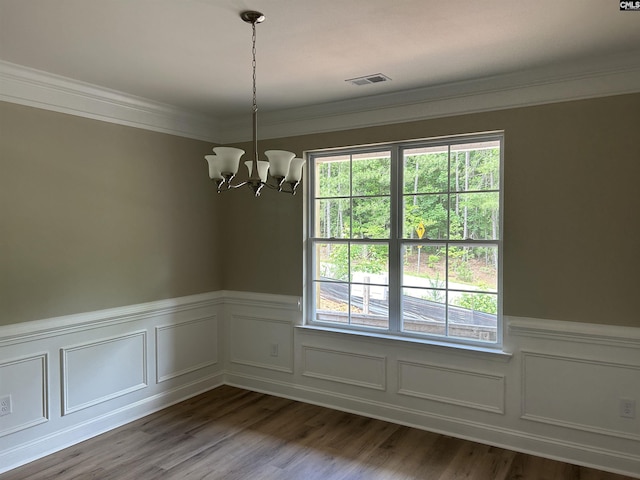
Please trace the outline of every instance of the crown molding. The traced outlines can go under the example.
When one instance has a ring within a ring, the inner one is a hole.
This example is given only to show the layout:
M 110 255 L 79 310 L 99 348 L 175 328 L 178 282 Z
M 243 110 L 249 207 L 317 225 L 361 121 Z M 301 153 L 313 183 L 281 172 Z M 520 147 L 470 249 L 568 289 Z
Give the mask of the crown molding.
M 513 73 L 405 91 L 291 109 L 260 113 L 260 138 L 278 138 L 360 128 L 511 108 L 640 92 L 640 55 L 636 52 L 599 59 L 550 66 Z M 233 116 L 222 122 L 218 119 L 139 97 L 108 89 L 0 60 L 0 100 L 134 127 L 222 144 L 248 141 L 252 138 L 251 124 L 246 115 Z
M 0 100 L 53 111 L 179 136 L 214 142 L 219 137 L 217 124 L 213 118 L 200 114 L 150 100 L 53 74 L 0 60 Z
M 550 66 L 507 74 L 411 90 L 293 109 L 262 113 L 260 117 L 260 137 L 265 138 L 277 138 L 383 125 L 489 111 L 640 92 L 640 53 L 608 56 L 597 61 L 591 60 Z M 221 132 L 221 143 L 245 142 L 251 138 L 250 124 L 245 117 L 227 119 Z

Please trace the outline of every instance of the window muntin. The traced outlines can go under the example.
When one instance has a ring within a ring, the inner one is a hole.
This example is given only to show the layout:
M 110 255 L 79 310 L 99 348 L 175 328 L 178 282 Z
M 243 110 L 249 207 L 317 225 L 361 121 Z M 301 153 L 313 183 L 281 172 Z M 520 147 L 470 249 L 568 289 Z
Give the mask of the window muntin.
M 397 336 L 430 337 L 465 343 L 499 344 L 501 340 L 500 324 L 501 298 L 501 166 L 502 137 L 499 133 L 470 137 L 395 144 L 366 149 L 356 148 L 310 154 L 310 221 L 308 261 L 311 265 L 307 309 L 307 323 L 356 330 L 365 330 Z

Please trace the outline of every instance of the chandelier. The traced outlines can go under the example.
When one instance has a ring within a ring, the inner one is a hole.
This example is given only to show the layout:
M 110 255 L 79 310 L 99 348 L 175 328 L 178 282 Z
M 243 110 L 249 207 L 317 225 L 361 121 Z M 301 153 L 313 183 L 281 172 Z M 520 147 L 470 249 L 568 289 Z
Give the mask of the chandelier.
M 262 188 L 266 186 L 279 192 L 295 194 L 296 189 L 302 178 L 302 170 L 304 162 L 303 158 L 296 158 L 294 153 L 282 150 L 270 150 L 265 152 L 268 161 L 258 160 L 257 131 L 256 59 L 256 24 L 263 22 L 266 18 L 262 13 L 255 11 L 244 11 L 240 16 L 243 21 L 251 24 L 253 33 L 252 38 L 253 100 L 252 116 L 253 122 L 253 159 L 244 162 L 248 170 L 249 178 L 245 182 L 233 184 L 232 181 L 238 172 L 240 160 L 245 151 L 241 149 L 232 147 L 213 147 L 214 155 L 205 155 L 209 168 L 209 177 L 216 183 L 218 193 L 248 185 L 253 191 L 256 197 L 260 195 Z

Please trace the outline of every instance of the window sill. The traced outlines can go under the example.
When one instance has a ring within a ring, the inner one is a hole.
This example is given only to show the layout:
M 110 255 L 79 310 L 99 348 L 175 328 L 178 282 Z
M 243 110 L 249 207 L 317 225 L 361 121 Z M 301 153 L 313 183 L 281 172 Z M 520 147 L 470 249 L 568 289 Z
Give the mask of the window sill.
M 513 354 L 502 350 L 499 346 L 493 347 L 486 347 L 477 345 L 457 343 L 441 342 L 436 340 L 377 333 L 368 331 L 361 331 L 347 330 L 316 325 L 299 325 L 295 327 L 302 332 L 335 334 L 339 336 L 351 336 L 363 338 L 369 340 L 381 341 L 386 344 L 393 343 L 401 343 L 407 345 L 421 345 L 449 350 L 451 353 L 489 355 L 501 360 L 508 361 L 512 358 Z

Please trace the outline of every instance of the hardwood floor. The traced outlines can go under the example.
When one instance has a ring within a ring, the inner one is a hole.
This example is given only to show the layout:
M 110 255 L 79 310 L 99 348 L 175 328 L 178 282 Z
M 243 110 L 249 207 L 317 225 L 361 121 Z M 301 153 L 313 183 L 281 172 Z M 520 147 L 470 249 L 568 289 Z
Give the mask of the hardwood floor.
M 1 475 L 0 480 L 73 480 L 87 479 L 150 480 L 154 479 L 297 480 L 461 479 L 482 480 L 516 479 L 563 480 L 622 480 L 626 477 L 527 455 L 324 408 L 227 386 L 223 386 L 94 438 Z

